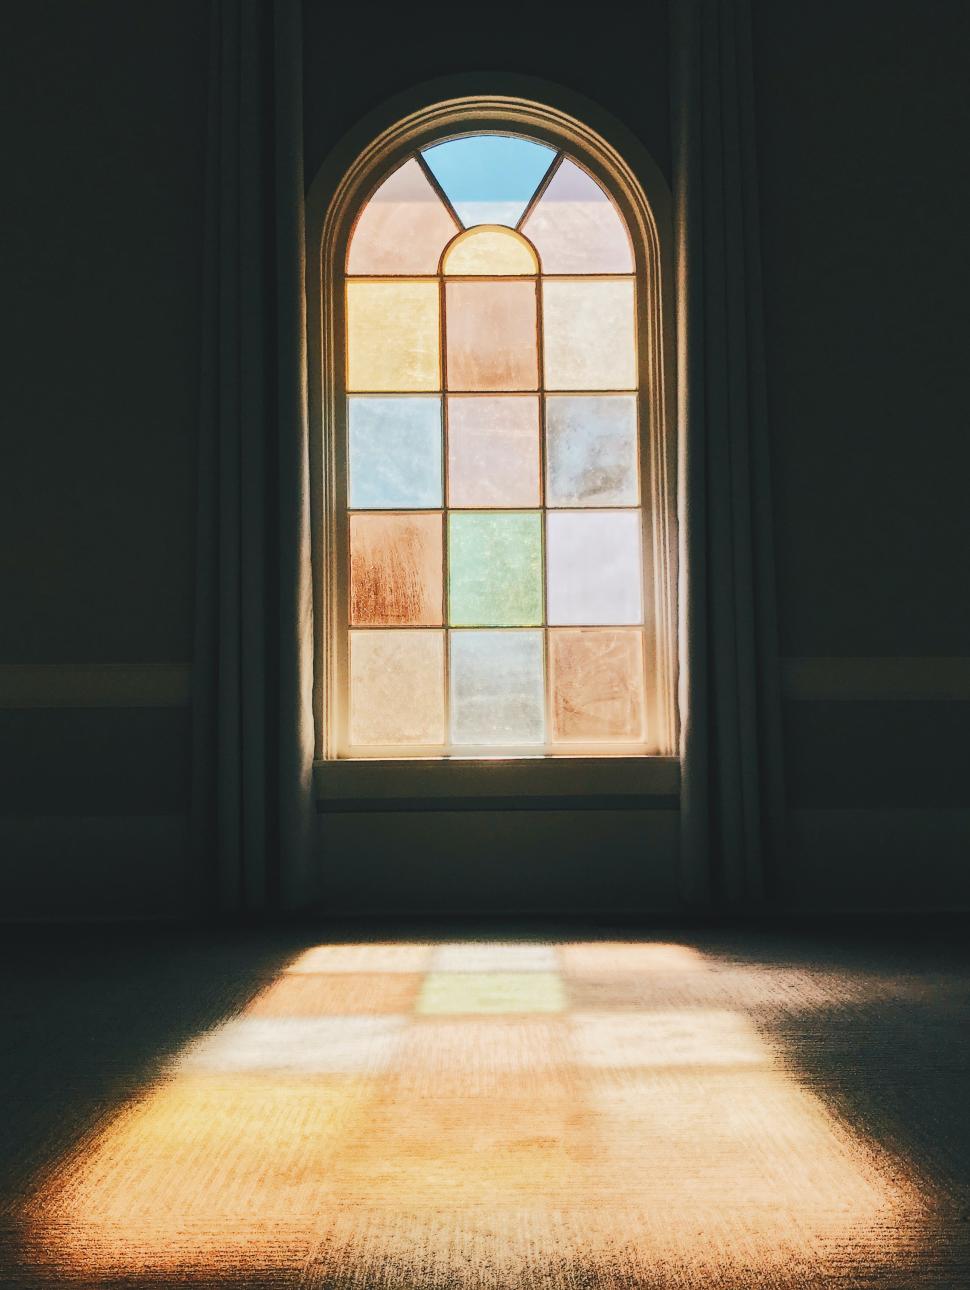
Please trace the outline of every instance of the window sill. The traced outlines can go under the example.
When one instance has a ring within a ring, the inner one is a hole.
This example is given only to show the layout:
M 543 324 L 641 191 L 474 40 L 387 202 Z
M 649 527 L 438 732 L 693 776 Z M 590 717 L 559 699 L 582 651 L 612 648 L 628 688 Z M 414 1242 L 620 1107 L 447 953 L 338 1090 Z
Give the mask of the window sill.
M 606 757 L 436 758 L 405 760 L 322 760 L 314 764 L 314 787 L 319 813 L 496 810 L 677 810 L 679 805 L 680 766 L 678 758 L 658 756 Z

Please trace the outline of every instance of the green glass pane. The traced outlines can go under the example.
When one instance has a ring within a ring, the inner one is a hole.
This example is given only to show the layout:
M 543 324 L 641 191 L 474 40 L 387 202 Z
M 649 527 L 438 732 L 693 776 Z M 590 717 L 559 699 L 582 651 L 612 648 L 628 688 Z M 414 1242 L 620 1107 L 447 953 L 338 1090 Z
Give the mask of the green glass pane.
M 495 513 L 467 512 L 449 514 L 448 561 L 449 621 L 452 626 L 534 626 L 542 623 L 542 565 L 540 516 L 538 512 L 515 512 Z

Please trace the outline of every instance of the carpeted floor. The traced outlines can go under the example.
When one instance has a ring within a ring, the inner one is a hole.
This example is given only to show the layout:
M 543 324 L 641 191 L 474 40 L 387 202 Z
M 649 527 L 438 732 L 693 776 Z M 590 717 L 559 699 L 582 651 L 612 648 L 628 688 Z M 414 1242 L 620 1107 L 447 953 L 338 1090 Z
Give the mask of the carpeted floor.
M 372 934 L 333 925 L 315 933 L 29 929 L 9 934 L 3 949 L 2 1284 L 19 1287 L 297 1286 L 312 1289 L 630 1290 L 634 1287 L 970 1288 L 970 955 L 963 929 L 764 931 L 473 933 Z

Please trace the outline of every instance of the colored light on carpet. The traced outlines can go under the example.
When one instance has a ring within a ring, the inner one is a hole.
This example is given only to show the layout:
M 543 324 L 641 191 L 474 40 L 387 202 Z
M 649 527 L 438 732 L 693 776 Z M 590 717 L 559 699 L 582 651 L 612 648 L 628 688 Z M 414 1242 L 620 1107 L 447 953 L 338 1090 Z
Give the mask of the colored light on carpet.
M 101 1124 L 37 1184 L 24 1231 L 25 1258 L 53 1284 L 153 1286 L 248 1283 L 325 1290 L 378 1286 L 503 1290 L 640 1290 L 649 1285 L 799 1288 L 819 1284 L 856 1266 L 887 1267 L 926 1215 L 919 1189 L 899 1161 L 845 1122 L 786 1066 L 783 1047 L 763 1032 L 764 1014 L 727 1001 L 738 988 L 738 967 L 676 945 L 451 942 L 441 945 L 318 946 L 300 956 L 246 1008 L 168 1059 L 145 1090 Z M 593 983 L 599 1006 L 579 1009 L 572 999 Z M 402 1000 L 399 1013 L 381 1011 L 391 997 Z

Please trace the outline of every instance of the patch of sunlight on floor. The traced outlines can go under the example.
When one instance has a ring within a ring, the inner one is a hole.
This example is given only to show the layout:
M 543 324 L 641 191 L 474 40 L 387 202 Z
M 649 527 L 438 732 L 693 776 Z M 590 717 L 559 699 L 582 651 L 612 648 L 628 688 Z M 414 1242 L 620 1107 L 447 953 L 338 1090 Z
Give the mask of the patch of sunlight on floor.
M 891 1260 L 896 1230 L 919 1217 L 921 1200 L 895 1163 L 859 1137 L 784 1068 L 783 1054 L 760 1033 L 744 1010 L 712 1002 L 705 983 L 720 967 L 688 946 L 644 943 L 454 943 L 318 946 L 302 954 L 240 1014 L 200 1037 L 166 1065 L 155 1084 L 106 1123 L 45 1179 L 30 1207 L 28 1247 L 52 1278 L 181 1278 L 243 1267 L 304 1286 L 364 1285 L 421 1275 L 421 1285 L 498 1288 L 660 1285 L 666 1270 L 678 1284 L 707 1284 L 752 1270 L 785 1286 L 816 1275 L 824 1258 Z

